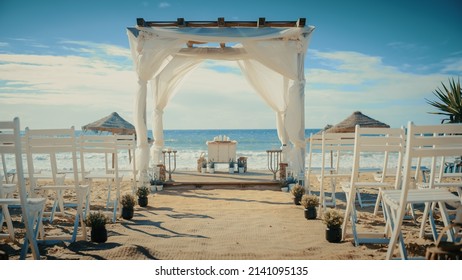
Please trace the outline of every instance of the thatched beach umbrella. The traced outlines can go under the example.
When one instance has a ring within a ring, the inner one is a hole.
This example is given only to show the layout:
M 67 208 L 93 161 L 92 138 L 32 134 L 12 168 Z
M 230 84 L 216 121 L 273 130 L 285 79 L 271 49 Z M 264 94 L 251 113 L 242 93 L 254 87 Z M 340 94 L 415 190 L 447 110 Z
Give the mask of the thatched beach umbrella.
M 360 125 L 362 127 L 378 127 L 389 128 L 390 126 L 361 113 L 360 111 L 355 111 L 348 117 L 344 120 L 334 126 L 330 125 L 326 125 L 324 129 L 318 132 L 319 135 L 323 132 L 328 133 L 354 133 L 356 125 Z M 331 150 L 331 168 L 333 165 L 333 155 Z
M 359 125 L 362 127 L 378 127 L 389 128 L 390 126 L 363 114 L 360 111 L 356 111 L 346 119 L 332 127 L 325 130 L 326 133 L 342 133 L 355 132 L 355 125 Z
M 109 115 L 101 119 L 89 124 L 82 126 L 82 130 L 87 131 L 87 130 L 98 131 L 100 132 L 105 131 L 110 132 L 114 134 L 121 134 L 125 135 L 130 134 L 135 134 L 135 127 L 124 119 L 118 114 L 118 113 L 114 112 Z
M 124 119 L 118 114 L 118 113 L 114 112 L 109 115 L 101 119 L 89 124 L 82 126 L 82 130 L 87 131 L 89 130 L 94 131 L 101 132 L 105 131 L 110 132 L 113 134 L 124 135 L 130 135 L 136 133 L 135 127 Z M 129 155 L 129 160 L 131 163 L 131 153 L 128 149 Z M 112 160 L 112 167 L 114 167 L 114 154 Z

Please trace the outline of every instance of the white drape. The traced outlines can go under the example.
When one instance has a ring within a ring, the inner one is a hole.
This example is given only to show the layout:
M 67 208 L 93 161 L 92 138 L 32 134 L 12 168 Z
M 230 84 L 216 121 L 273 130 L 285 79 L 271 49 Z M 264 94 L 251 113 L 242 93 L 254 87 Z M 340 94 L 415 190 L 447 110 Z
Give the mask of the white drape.
M 289 152 L 289 167 L 294 173 L 297 176 L 304 171 L 304 155 L 305 151 L 304 118 L 304 54 L 306 51 L 308 43 L 308 37 L 301 36 L 296 40 L 258 41 L 245 41 L 243 45 L 249 56 L 255 59 L 248 59 L 240 64 L 244 74 L 260 95 L 277 114 L 277 121 L 278 135 L 282 145 L 287 144 L 287 137 L 293 145 L 288 148 Z M 280 77 L 274 77 L 276 71 Z M 271 70 L 265 69 L 265 66 Z
M 151 154 L 153 162 L 156 164 L 161 160 L 161 153 L 164 145 L 163 128 L 163 110 L 171 99 L 179 89 L 182 82 L 188 73 L 195 68 L 198 64 L 202 62 L 202 59 L 195 57 L 192 58 L 179 56 L 175 56 L 159 74 L 151 80 L 151 85 L 153 96 L 153 106 L 154 108 L 152 122 L 152 129 L 155 142 L 151 148 Z
M 151 153 L 155 163 L 159 162 L 161 149 L 163 148 L 163 110 L 176 92 L 187 73 L 194 69 L 203 59 L 219 59 L 234 60 L 238 62 L 246 78 L 268 105 L 275 111 L 279 138 L 282 144 L 292 143 L 290 162 L 292 170 L 297 174 L 304 171 L 305 138 L 304 133 L 304 57 L 313 27 L 275 28 L 170 28 L 138 27 L 138 30 L 129 29 L 128 34 L 133 59 L 139 79 L 139 88 L 135 98 L 135 126 L 137 133 L 138 158 L 141 171 L 147 169 L 149 160 L 149 150 L 147 140 L 146 113 L 146 104 L 147 84 L 150 80 L 153 97 L 153 132 L 155 140 Z M 236 46 L 232 48 L 186 48 L 185 45 L 188 40 L 202 42 L 241 42 L 243 46 Z

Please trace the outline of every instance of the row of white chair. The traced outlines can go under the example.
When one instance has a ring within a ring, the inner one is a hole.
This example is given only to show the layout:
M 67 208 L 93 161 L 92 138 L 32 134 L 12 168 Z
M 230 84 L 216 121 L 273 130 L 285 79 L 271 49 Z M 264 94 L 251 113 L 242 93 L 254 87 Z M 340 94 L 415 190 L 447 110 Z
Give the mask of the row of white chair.
M 84 219 L 86 214 L 90 209 L 91 191 L 94 180 L 102 179 L 107 181 L 108 189 L 107 208 L 112 208 L 112 220 L 115 222 L 120 205 L 120 183 L 123 177 L 118 167 L 118 154 L 120 150 L 129 150 L 129 154 L 133 154 L 131 172 L 133 184 L 132 193 L 136 190 L 136 172 L 134 148 L 136 144 L 133 136 L 120 135 L 94 136 L 83 135 L 79 137 L 75 137 L 75 131 L 72 126 L 70 129 L 32 129 L 26 128 L 25 135 L 14 142 L 10 139 L 5 139 L 0 152 L 3 155 L 12 153 L 12 149 L 5 149 L 12 146 L 19 147 L 21 156 L 15 155 L 16 162 L 22 162 L 22 154 L 26 154 L 28 173 L 16 166 L 17 183 L 13 184 L 9 182 L 0 187 L 2 199 L 7 199 L 25 177 L 29 180 L 29 190 L 26 190 L 26 197 L 40 199 L 43 203 L 36 226 L 35 240 L 45 241 L 52 240 L 67 240 L 72 242 L 79 240 L 86 239 L 86 231 Z M 62 234 L 51 236 L 46 234 L 41 224 L 44 215 L 48 215 L 51 222 L 56 214 L 68 215 L 65 210 L 74 208 L 74 231 L 69 235 Z M 96 154 L 104 154 L 107 158 L 112 156 L 112 165 L 105 161 L 104 172 L 94 173 L 86 167 L 86 159 Z M 37 160 L 49 159 L 51 174 L 36 173 L 35 162 Z M 3 207 L 7 203 L 2 203 L 2 220 L 6 220 L 9 239 L 14 239 L 11 221 L 8 211 L 8 206 Z M 64 201 L 64 192 L 72 192 L 70 201 Z M 46 207 L 46 200 L 52 202 L 50 207 Z M 5 126 L 2 131 L 8 126 L 10 122 L 5 122 Z M 39 183 L 42 179 L 46 179 L 45 184 Z M 50 212 L 45 212 L 46 208 L 50 208 Z M 57 161 L 58 154 L 62 160 Z M 18 200 L 15 200 L 16 204 L 20 204 Z M 20 122 L 16 118 L 14 122 Z M 8 134 L 2 133 L 3 137 Z
M 348 237 L 347 228 L 350 222 L 353 236 L 356 245 L 363 243 L 390 243 L 388 258 L 392 256 L 394 246 L 399 236 L 401 257 L 407 258 L 400 227 L 395 226 L 401 224 L 406 209 L 411 209 L 414 204 L 425 204 L 425 210 L 423 216 L 420 235 L 422 236 L 428 217 L 433 235 L 436 241 L 437 235 L 437 230 L 430 211 L 435 210 L 435 204 L 439 204 L 438 210 L 442 213 L 444 224 L 449 223 L 449 218 L 444 204 L 448 202 L 456 206 L 460 205 L 460 197 L 449 192 L 447 187 L 456 187 L 460 192 L 462 173 L 455 173 L 456 169 L 449 175 L 443 172 L 445 162 L 461 156 L 462 136 L 462 125 L 417 126 L 409 122 L 407 136 L 404 129 L 382 128 L 366 128 L 356 127 L 355 135 L 340 133 L 336 135 L 324 133 L 310 139 L 310 148 L 321 150 L 323 159 L 318 178 L 320 182 L 321 209 L 327 206 L 323 194 L 323 181 L 327 178 L 335 179 L 342 176 L 347 179 L 341 185 L 346 194 L 346 207 L 344 223 L 342 228 L 343 238 Z M 362 207 L 360 189 L 379 189 L 378 193 L 374 213 L 378 212 L 379 207 L 383 201 L 385 224 L 383 233 L 359 233 L 356 228 L 357 218 L 355 204 L 357 199 Z M 375 176 L 376 182 L 370 180 L 364 180 L 360 173 L 364 170 L 363 161 L 372 153 L 382 153 L 384 159 L 379 175 Z M 340 151 L 351 153 L 352 159 L 352 165 L 351 172 L 339 173 Z M 329 153 L 336 152 L 337 156 L 337 161 L 336 165 L 327 166 L 325 158 Z M 424 184 L 420 184 L 419 177 L 420 172 L 425 169 L 429 174 L 428 178 L 422 177 Z M 391 154 L 395 154 L 396 164 L 392 169 L 389 165 L 389 158 Z M 427 193 L 415 189 L 408 191 L 416 185 L 425 185 Z M 312 171 L 311 163 L 312 155 L 310 154 L 307 176 L 307 183 Z M 456 182 L 442 183 L 447 176 L 458 178 Z M 425 168 L 420 165 L 425 160 L 432 163 L 430 168 Z M 335 193 L 335 180 L 332 184 L 332 193 Z

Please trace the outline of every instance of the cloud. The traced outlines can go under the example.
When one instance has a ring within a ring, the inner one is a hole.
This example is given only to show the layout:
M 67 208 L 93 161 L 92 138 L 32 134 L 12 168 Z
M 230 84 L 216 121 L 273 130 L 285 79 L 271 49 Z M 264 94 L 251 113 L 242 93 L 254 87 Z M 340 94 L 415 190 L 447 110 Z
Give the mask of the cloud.
M 114 111 L 121 113 L 128 120 L 133 120 L 133 102 L 137 87 L 137 78 L 133 69 L 129 50 L 113 45 L 79 41 L 61 41 L 56 45 L 67 53 L 61 55 L 33 54 L 0 54 L 0 119 L 10 119 L 18 114 L 26 125 L 33 127 L 66 127 L 70 125 L 80 126 L 100 118 Z M 305 100 L 305 123 L 307 128 L 321 128 L 328 124 L 336 124 L 356 110 L 394 126 L 404 125 L 409 119 L 422 123 L 440 123 L 439 117 L 426 113 L 433 110 L 425 102 L 425 98 L 433 98 L 432 91 L 446 81 L 448 71 L 461 75 L 460 59 L 447 59 L 441 62 L 445 70 L 440 73 L 418 74 L 385 64 L 381 57 L 348 51 L 325 52 L 310 48 L 307 58 Z M 275 114 L 248 83 L 235 62 L 206 60 L 186 77 L 178 92 L 165 109 L 164 120 L 166 129 L 247 128 L 275 128 Z M 148 125 L 150 125 L 152 110 L 152 98 L 148 93 Z
M 159 8 L 167 8 L 171 6 L 170 3 L 166 2 L 162 2 L 160 3 L 159 4 Z
M 0 54 L 0 102 L 2 106 L 1 119 L 11 118 L 19 113 L 21 118 L 29 121 L 26 125 L 38 127 L 43 127 L 45 123 L 50 127 L 60 127 L 72 125 L 79 126 L 113 111 L 125 112 L 130 115 L 132 114 L 133 95 L 136 90 L 136 76 L 130 64 L 124 65 L 108 58 L 105 53 L 114 53 L 119 56 L 118 47 L 102 45 L 94 49 L 91 53 L 97 53 L 101 51 L 105 55 L 88 57 L 75 55 L 38 55 L 16 54 Z M 63 111 L 63 115 L 56 115 L 56 112 Z M 69 124 L 71 118 L 73 123 Z
M 130 58 L 130 49 L 124 48 L 118 46 L 107 44 L 101 44 L 85 41 L 78 41 L 64 40 L 59 42 L 62 46 L 65 49 L 79 54 L 84 53 L 103 54 L 111 56 L 119 56 L 123 57 Z M 72 47 L 68 46 L 81 46 L 80 48 Z
M 380 57 L 371 56 L 355 52 L 323 52 L 312 50 L 313 59 L 318 66 L 306 69 L 306 117 L 306 127 L 322 127 L 328 124 L 334 124 L 340 122 L 354 111 L 359 110 L 393 126 L 401 126 L 409 120 L 424 120 L 439 123 L 439 119 L 426 113 L 432 109 L 424 102 L 425 98 L 432 98 L 432 92 L 443 80 L 447 79 L 445 73 L 417 74 L 403 71 L 395 67 L 385 65 Z M 451 67 L 451 63 L 446 60 L 447 67 Z
M 445 73 L 452 74 L 456 74 L 460 75 L 461 72 L 462 74 L 462 58 L 458 57 L 459 58 L 454 58 L 446 59 L 444 62 L 444 66 L 442 71 Z
M 396 41 L 398 42 L 391 42 L 386 45 L 392 48 L 392 49 L 399 50 L 409 51 L 424 50 L 428 49 L 428 47 L 412 43 L 402 42 Z

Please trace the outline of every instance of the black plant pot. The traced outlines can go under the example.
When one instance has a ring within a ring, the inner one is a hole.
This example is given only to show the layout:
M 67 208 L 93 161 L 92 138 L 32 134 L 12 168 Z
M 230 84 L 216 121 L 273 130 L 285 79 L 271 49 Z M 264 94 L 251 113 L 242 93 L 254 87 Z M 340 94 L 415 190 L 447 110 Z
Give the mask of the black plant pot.
M 294 204 L 296 205 L 300 205 L 301 197 L 296 197 L 295 195 L 294 200 Z
M 340 242 L 342 238 L 342 234 L 341 227 L 337 227 L 333 228 L 327 228 L 326 231 L 326 240 L 331 243 L 338 243 Z
M 91 232 L 91 240 L 92 242 L 101 243 L 105 243 L 107 240 L 107 231 L 105 227 L 104 226 L 102 227 L 92 227 Z
M 127 208 L 129 207 L 123 207 L 122 210 L 122 214 L 121 214 L 123 219 L 129 220 L 133 218 L 134 213 L 134 209 L 133 207 Z
M 148 204 L 148 197 L 140 197 L 139 196 L 138 201 L 139 206 L 144 207 L 146 207 Z
M 305 218 L 308 219 L 316 219 L 317 215 L 316 207 L 310 207 L 306 209 L 305 208 L 304 214 L 305 212 Z

